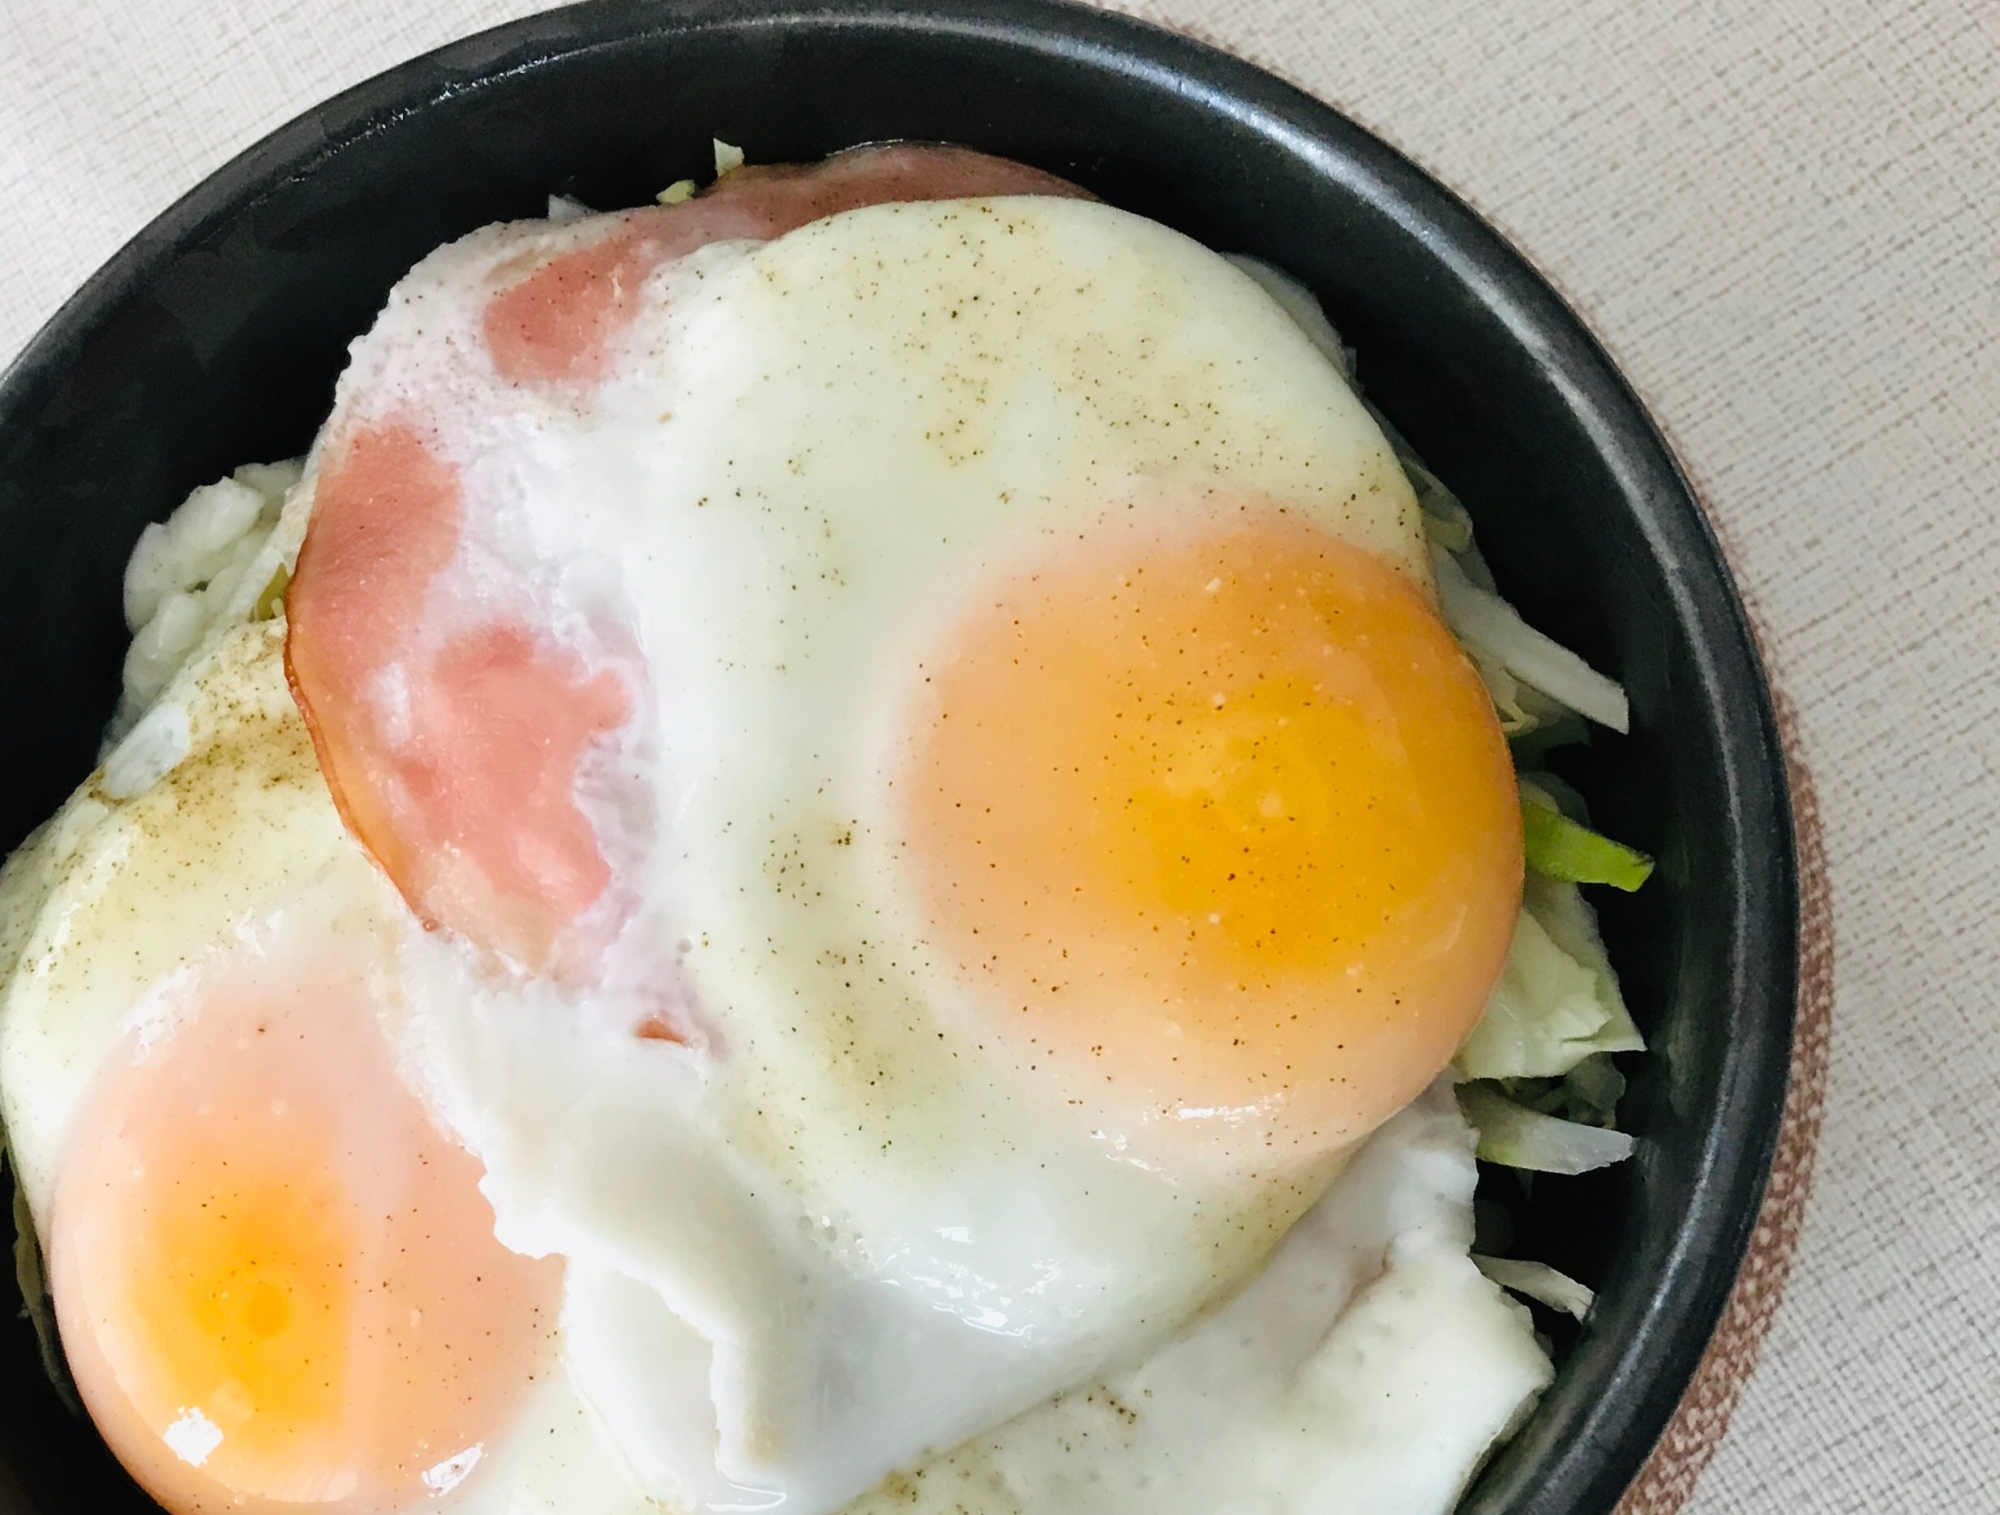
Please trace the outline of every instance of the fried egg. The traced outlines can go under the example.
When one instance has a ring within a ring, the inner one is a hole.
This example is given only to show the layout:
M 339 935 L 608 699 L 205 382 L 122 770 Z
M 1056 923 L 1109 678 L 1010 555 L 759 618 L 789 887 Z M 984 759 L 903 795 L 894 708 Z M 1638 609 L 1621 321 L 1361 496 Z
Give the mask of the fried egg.
M 167 692 L 188 721 L 187 757 L 134 800 L 87 788 L 9 875 L 19 961 L 0 1023 L 0 1093 L 80 1390 L 116 1451 L 168 1508 L 387 1508 L 526 1496 L 814 1515 L 958 1479 L 1003 1508 L 1211 1508 L 1240 1458 L 1247 1508 L 1301 1509 L 1360 1467 L 1342 1392 L 1368 1393 L 1370 1351 L 1335 1341 L 1350 1314 L 1480 1365 L 1479 1388 L 1445 1404 L 1444 1500 L 1547 1370 L 1519 1315 L 1468 1263 L 1471 1150 L 1462 1120 L 1436 1101 L 1354 1152 L 1438 1076 L 1486 1003 L 1518 917 L 1522 854 L 1511 765 L 1481 682 L 1437 617 L 1416 503 L 1379 430 L 1314 344 L 1251 278 L 1199 244 L 1017 166 L 949 150 L 895 149 L 736 178 L 688 206 L 479 232 L 419 264 L 360 343 L 280 532 L 303 537 L 283 619 L 230 632 Z M 1158 1404 L 1099 1460 L 1050 1458 L 1093 1386 Z M 1238 1382 L 1227 1417 L 1200 1397 Z
M 105 1439 L 149 1492 L 173 1510 L 400 1509 L 445 1494 L 532 1424 L 553 1442 L 590 1431 L 559 1367 L 560 1264 L 523 1258 L 497 1242 L 477 1160 L 448 1138 L 396 1071 L 377 1008 L 393 987 L 401 904 L 342 830 L 283 677 L 281 621 L 238 628 L 174 687 L 188 748 L 171 772 L 136 797 L 107 793 L 101 770 L 0 874 L 0 966 L 9 970 L 0 1013 L 0 1081 L 13 1164 L 43 1246 L 70 1373 Z

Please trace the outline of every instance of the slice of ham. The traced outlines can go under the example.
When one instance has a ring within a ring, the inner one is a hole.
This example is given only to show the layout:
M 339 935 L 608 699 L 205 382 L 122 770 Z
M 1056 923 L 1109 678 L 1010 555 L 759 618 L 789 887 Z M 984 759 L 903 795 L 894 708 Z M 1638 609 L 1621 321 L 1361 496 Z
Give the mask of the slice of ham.
M 579 775 L 591 754 L 611 747 L 645 701 L 631 676 L 591 664 L 538 618 L 530 586 L 501 586 L 488 615 L 442 633 L 425 618 L 437 584 L 451 573 L 475 501 L 419 396 L 378 394 L 346 383 L 327 429 L 311 521 L 288 594 L 287 670 L 341 814 L 426 924 L 450 930 L 529 971 L 587 984 L 596 978 L 604 947 L 629 915 L 598 832 L 578 796 Z M 714 240 L 769 240 L 821 218 L 879 203 L 1027 194 L 1084 197 L 1078 187 L 1028 166 L 953 147 L 893 146 L 845 152 L 820 164 L 738 169 L 691 202 L 603 217 L 597 238 L 552 254 L 534 250 L 498 265 L 477 326 L 499 388 L 585 395 L 609 375 L 619 337 L 638 316 L 648 275 Z M 616 643 L 617 628 L 596 628 L 601 643 Z
M 585 944 L 564 938 L 610 883 L 594 830 L 575 800 L 577 766 L 587 752 L 629 719 L 632 701 L 615 674 L 585 670 L 577 656 L 517 619 L 497 619 L 447 637 L 415 657 L 409 644 L 431 579 L 449 564 L 461 525 L 464 499 L 458 475 L 410 420 L 401 419 L 355 432 L 337 457 L 323 461 L 313 518 L 289 597 L 288 670 L 334 797 L 347 822 L 428 924 L 451 926 L 519 963 L 571 973 Z

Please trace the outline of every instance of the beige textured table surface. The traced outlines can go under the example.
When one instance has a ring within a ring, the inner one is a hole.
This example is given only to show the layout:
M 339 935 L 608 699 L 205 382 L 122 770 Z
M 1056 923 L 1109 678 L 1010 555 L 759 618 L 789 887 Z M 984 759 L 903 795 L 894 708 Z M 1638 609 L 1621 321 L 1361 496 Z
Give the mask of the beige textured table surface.
M 1707 498 L 1793 704 L 1824 812 L 1837 946 L 1835 1029 L 1826 1119 L 1798 1263 L 1755 1375 L 1689 1509 L 1697 1512 L 2000 1511 L 2000 640 L 2000 3 L 1963 0 L 1148 0 L 1137 9 L 1276 68 L 1406 149 L 1511 235 L 1582 311 L 1650 404 Z M 0 359 L 14 352 L 82 279 L 155 213 L 240 148 L 323 96 L 453 37 L 540 8 L 530 0 L 0 0 Z

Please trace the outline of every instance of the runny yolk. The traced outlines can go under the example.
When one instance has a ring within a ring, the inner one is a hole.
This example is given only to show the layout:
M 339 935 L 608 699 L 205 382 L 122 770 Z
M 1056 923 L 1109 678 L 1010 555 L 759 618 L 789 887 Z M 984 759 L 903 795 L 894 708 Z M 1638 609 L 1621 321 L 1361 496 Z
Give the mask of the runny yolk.
M 1383 560 L 1281 510 L 1260 507 L 1156 541 L 1118 525 L 1005 582 L 957 624 L 930 681 L 899 783 L 912 858 L 940 948 L 1030 1062 L 1095 1101 L 1285 1152 L 1321 1150 L 1366 1133 L 1438 1075 L 1481 1012 L 1508 952 L 1522 889 L 1521 829 L 1510 760 L 1486 690 L 1419 590 Z
M 535 1379 L 549 1368 L 561 1264 L 511 1254 L 496 1240 L 476 1161 L 441 1135 L 394 1073 L 362 981 L 330 951 L 303 962 L 249 964 L 207 991 L 189 1023 L 98 1077 L 67 1149 L 48 1228 L 54 1294 L 66 1352 L 85 1404 L 117 1456 L 170 1512 L 317 1509 L 331 1514 L 411 1508 L 465 1479 L 508 1429 Z

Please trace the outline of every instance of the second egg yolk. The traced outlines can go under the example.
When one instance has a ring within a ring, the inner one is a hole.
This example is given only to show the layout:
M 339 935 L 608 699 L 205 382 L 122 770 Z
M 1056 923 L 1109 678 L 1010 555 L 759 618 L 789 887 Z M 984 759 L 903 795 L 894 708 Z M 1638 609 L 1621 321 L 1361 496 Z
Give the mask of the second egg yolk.
M 308 1509 L 338 1515 L 416 1508 L 465 1480 L 509 1432 L 537 1377 L 550 1371 L 562 1265 L 516 1255 L 498 1243 L 477 1160 L 445 1138 L 395 1073 L 364 977 L 333 947 L 247 963 L 203 989 L 177 1025 L 101 1071 L 65 1154 L 48 1235 L 54 1299 L 68 1361 L 91 1417 L 128 1470 L 172 1515 L 268 1515 Z
M 1152 541 L 1123 526 L 1106 529 L 997 586 L 954 627 L 944 655 L 931 664 L 900 785 L 906 834 L 938 949 L 1033 1065 L 1106 1105 L 1283 1152 L 1321 1151 L 1367 1133 L 1439 1074 L 1482 1010 L 1511 942 L 1522 882 L 1521 832 L 1511 763 L 1485 688 L 1420 589 L 1387 562 L 1288 512 L 1262 507 Z

